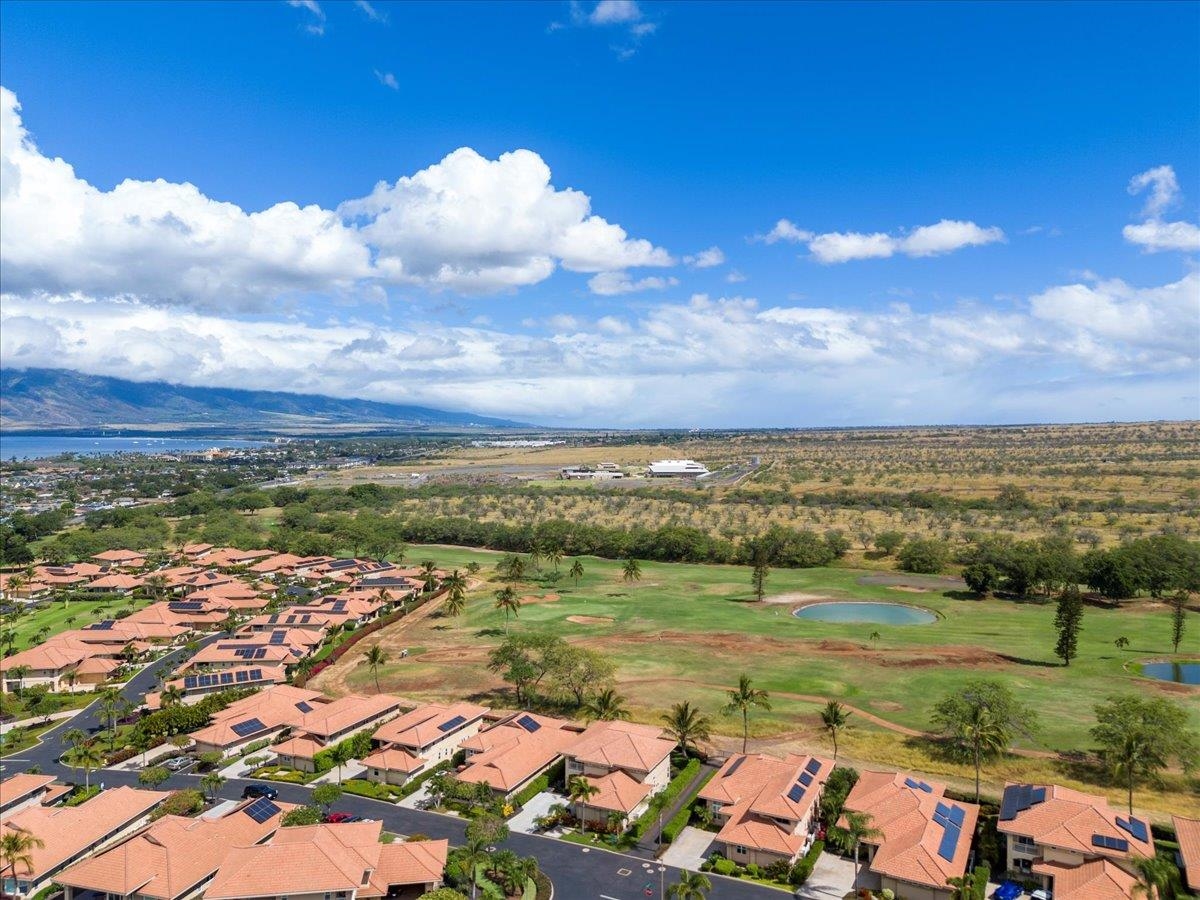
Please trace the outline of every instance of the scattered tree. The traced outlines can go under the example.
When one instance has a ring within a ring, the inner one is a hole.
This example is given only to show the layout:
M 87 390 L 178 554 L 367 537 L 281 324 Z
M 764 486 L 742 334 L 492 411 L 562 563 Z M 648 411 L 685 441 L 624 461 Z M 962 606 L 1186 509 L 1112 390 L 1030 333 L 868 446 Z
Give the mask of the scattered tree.
M 1064 665 L 1069 667 L 1071 660 L 1077 656 L 1078 638 L 1081 628 L 1084 608 L 1082 596 L 1075 586 L 1071 585 L 1062 592 L 1058 598 L 1054 624 L 1057 634 L 1057 639 L 1054 654 L 1063 661 Z
M 949 694 L 935 705 L 932 722 L 947 738 L 952 751 L 973 764 L 975 771 L 976 803 L 979 799 L 982 762 L 996 758 L 1006 751 L 1016 734 L 1030 734 L 1036 726 L 1036 717 L 1033 711 L 1017 701 L 1011 690 L 1002 682 L 977 678 L 967 683 L 961 691 Z
M 624 581 L 629 583 L 640 580 L 641 576 L 641 570 L 640 563 L 635 559 L 631 557 L 626 559 L 623 565 L 622 576 Z
M 1095 707 L 1096 726 L 1091 729 L 1092 738 L 1099 744 L 1101 755 L 1115 776 L 1123 780 L 1127 790 L 1128 809 L 1132 815 L 1134 787 L 1140 779 L 1156 779 L 1174 758 L 1185 772 L 1191 772 L 1200 760 L 1200 746 L 1190 726 L 1187 712 L 1179 705 L 1165 698 L 1125 695 L 1110 697 Z
M 376 687 L 377 694 L 381 693 L 378 671 L 379 673 L 379 667 L 385 664 L 388 659 L 387 654 L 379 644 L 375 644 L 368 648 L 365 656 L 365 660 L 369 667 L 372 673 Z
M 743 673 L 740 677 L 738 687 L 727 692 L 727 702 L 723 710 L 724 715 L 740 714 L 743 720 L 743 753 L 746 752 L 748 740 L 748 721 L 750 710 L 754 708 L 770 711 L 771 708 L 768 691 L 754 688 L 748 675 Z
M 691 750 L 697 749 L 697 742 L 707 740 L 710 734 L 711 720 L 688 701 L 672 705 L 670 712 L 661 717 L 666 726 L 666 730 L 674 737 L 684 755 L 688 755 Z
M 832 739 L 834 751 L 834 760 L 835 766 L 838 756 L 838 738 L 839 732 L 846 728 L 851 714 L 845 706 L 836 700 L 829 700 L 821 711 L 821 719 L 824 730 L 828 732 Z

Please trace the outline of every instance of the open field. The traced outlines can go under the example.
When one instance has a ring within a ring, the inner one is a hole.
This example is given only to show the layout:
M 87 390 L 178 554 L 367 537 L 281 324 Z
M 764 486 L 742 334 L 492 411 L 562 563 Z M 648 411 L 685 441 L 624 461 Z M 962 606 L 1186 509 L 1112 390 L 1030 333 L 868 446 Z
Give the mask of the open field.
M 691 699 L 713 716 L 722 747 L 740 746 L 740 721 L 718 715 L 726 691 L 744 671 L 772 695 L 773 710 L 752 716 L 751 732 L 759 749 L 780 748 L 799 741 L 828 750 L 815 725 L 816 704 L 833 697 L 855 707 L 858 732 L 844 744 L 850 756 L 901 764 L 916 753 L 904 740 L 927 729 L 932 704 L 973 677 L 992 676 L 1006 680 L 1020 697 L 1040 713 L 1042 728 L 1018 746 L 1032 758 L 1010 760 L 1009 773 L 1047 771 L 1057 751 L 1087 750 L 1093 703 L 1115 692 L 1156 692 L 1184 703 L 1200 729 L 1200 689 L 1155 682 L 1135 675 L 1126 665 L 1141 659 L 1170 657 L 1169 617 L 1161 606 L 1148 602 L 1117 610 L 1087 608 L 1078 658 L 1066 669 L 1053 657 L 1053 605 L 996 600 L 958 599 L 967 595 L 920 586 L 931 583 L 918 578 L 879 579 L 868 572 L 845 568 L 770 571 L 769 595 L 802 594 L 794 603 L 755 603 L 749 588 L 749 570 L 741 567 L 642 563 L 642 580 L 629 584 L 621 580 L 621 563 L 587 557 L 578 588 L 564 573 L 558 580 L 530 578 L 517 592 L 541 599 L 523 606 L 512 630 L 548 632 L 602 651 L 617 664 L 617 685 L 638 720 L 653 721 L 673 703 Z M 379 673 L 383 688 L 419 700 L 473 697 L 501 706 L 513 702 L 500 679 L 486 670 L 486 653 L 503 639 L 504 616 L 493 608 L 492 583 L 470 593 L 466 612 L 460 618 L 431 617 L 410 627 L 387 628 L 376 640 L 390 652 L 391 660 Z M 909 602 L 937 612 L 940 620 L 927 626 L 842 625 L 795 619 L 791 607 L 817 597 Z M 373 690 L 373 681 L 358 652 L 320 675 L 314 684 L 333 693 Z M 433 558 L 443 567 L 458 567 L 477 560 L 489 576 L 499 554 L 448 547 L 411 547 L 410 559 Z M 1191 630 L 1180 655 L 1200 655 L 1200 629 Z M 1194 796 L 1172 800 L 1175 809 L 1197 804 Z M 963 774 L 962 768 L 938 762 L 945 774 Z M 1123 652 L 1113 645 L 1120 635 L 1132 642 Z M 898 584 L 863 583 L 864 577 Z M 542 577 L 554 570 L 543 563 Z
M 678 436 L 669 443 L 660 436 L 578 436 L 565 445 L 542 448 L 481 448 L 449 446 L 397 467 L 376 466 L 329 473 L 313 484 L 330 487 L 375 482 L 395 485 L 397 471 L 426 473 L 432 485 L 471 484 L 471 494 L 417 495 L 400 501 L 393 511 L 401 515 L 471 516 L 485 521 L 536 522 L 556 517 L 594 525 L 655 527 L 665 522 L 697 527 L 717 537 L 759 532 L 773 525 L 841 530 L 854 542 L 856 558 L 861 564 L 874 536 L 886 529 L 963 541 L 973 533 L 1001 532 L 1024 538 L 1061 532 L 1084 544 L 1112 545 L 1125 537 L 1171 530 L 1189 537 L 1200 533 L 1200 423 L 1189 422 L 989 428 L 948 428 L 732 433 Z M 691 457 L 713 469 L 759 456 L 762 467 L 735 486 L 696 486 L 658 479 L 621 484 L 546 483 L 562 466 L 611 462 L 633 468 L 667 456 Z M 670 495 L 680 489 L 692 496 Z

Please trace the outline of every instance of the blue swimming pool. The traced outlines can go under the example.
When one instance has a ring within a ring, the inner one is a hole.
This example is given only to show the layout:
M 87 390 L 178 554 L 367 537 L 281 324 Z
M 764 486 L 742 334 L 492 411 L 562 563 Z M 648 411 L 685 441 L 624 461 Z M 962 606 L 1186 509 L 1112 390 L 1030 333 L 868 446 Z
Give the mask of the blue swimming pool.
M 903 604 L 880 602 L 830 602 L 813 604 L 796 609 L 793 614 L 798 618 L 833 623 L 867 623 L 897 625 L 912 625 L 935 623 L 937 616 L 927 610 Z
M 1154 679 L 1171 682 L 1192 685 L 1200 685 L 1200 662 L 1179 662 L 1161 661 L 1142 664 L 1141 670 L 1143 675 Z

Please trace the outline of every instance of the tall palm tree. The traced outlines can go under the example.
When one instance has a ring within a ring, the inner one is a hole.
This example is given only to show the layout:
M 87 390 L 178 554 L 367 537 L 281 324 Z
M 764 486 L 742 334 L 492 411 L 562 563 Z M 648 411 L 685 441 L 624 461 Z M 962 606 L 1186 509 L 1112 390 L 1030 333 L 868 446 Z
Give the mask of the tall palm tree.
M 30 665 L 21 664 L 8 668 L 7 680 L 15 680 L 16 684 L 13 692 L 19 697 L 21 696 L 24 688 L 24 681 L 28 676 L 31 671 Z
M 853 851 L 855 864 L 854 885 L 854 891 L 857 896 L 859 886 L 860 866 L 860 845 L 865 841 L 880 837 L 883 833 L 872 825 L 872 817 L 869 813 L 859 812 L 846 812 L 844 816 L 846 821 L 846 826 L 835 826 L 835 833 L 839 835 L 843 845 L 849 844 Z
M 101 710 L 111 733 L 112 745 L 111 749 L 115 750 L 116 728 L 116 721 L 119 716 L 124 699 L 117 688 L 108 688 L 102 694 L 100 700 Z
M 338 784 L 342 784 L 342 772 L 343 766 L 354 758 L 354 754 L 353 749 L 347 741 L 343 741 L 333 746 L 330 751 L 332 760 L 337 767 L 338 773 Z
M 1004 751 L 1008 744 L 1008 735 L 1006 730 L 986 706 L 973 707 L 968 717 L 956 725 L 956 736 L 963 746 L 970 748 L 975 772 L 976 803 L 980 798 L 981 763 L 983 758 L 996 756 Z
M 215 800 L 221 787 L 222 787 L 226 780 L 218 771 L 214 770 L 205 774 L 200 780 L 201 787 L 210 798 Z
M 727 692 L 728 701 L 722 711 L 726 715 L 732 715 L 740 713 L 743 719 L 743 755 L 746 751 L 748 740 L 748 719 L 751 708 L 755 708 L 770 711 L 771 708 L 768 691 L 754 688 L 751 679 L 744 673 L 740 676 L 738 688 Z
M 626 559 L 623 565 L 623 580 L 628 583 L 640 580 L 641 576 L 641 568 L 639 562 L 635 559 L 631 557 Z
M 629 718 L 629 713 L 625 706 L 625 698 L 620 695 L 613 688 L 606 688 L 586 701 L 582 709 L 589 720 L 608 721 Z
M 82 768 L 85 773 L 85 790 L 90 788 L 90 772 L 102 766 L 104 762 L 104 756 L 98 746 L 91 744 L 81 744 L 73 750 L 71 754 L 72 764 Z
M 0 877 L 7 870 L 11 868 L 13 880 L 18 880 L 18 869 L 22 869 L 31 876 L 33 872 L 33 851 L 45 847 L 44 841 L 30 832 L 12 829 L 0 836 Z M 0 878 L 0 884 L 6 879 Z
M 558 571 L 564 555 L 562 549 L 556 545 L 552 545 L 546 552 L 546 558 L 551 562 L 556 573 Z
M 542 548 L 539 544 L 535 543 L 531 548 L 528 555 L 531 564 L 536 571 L 540 571 L 540 564 L 545 555 Z
M 579 583 L 579 582 L 584 573 L 584 568 L 580 559 L 575 559 L 570 569 L 569 574 L 573 580 L 577 588 Z
M 683 754 L 688 756 L 689 748 L 695 748 L 697 741 L 707 740 L 710 734 L 711 720 L 688 701 L 673 705 L 670 712 L 662 716 L 666 729 L 676 740 Z
M 667 887 L 667 895 L 678 900 L 706 900 L 708 893 L 712 888 L 711 880 L 704 873 L 694 873 L 684 869 L 680 874 L 680 881 Z
M 478 878 L 478 869 L 487 863 L 490 858 L 490 854 L 487 850 L 486 843 L 480 840 L 469 840 L 463 848 L 461 856 L 461 861 L 464 869 L 470 873 L 471 887 L 471 896 L 472 900 L 477 897 Z
M 504 588 L 496 592 L 496 599 L 495 608 L 505 611 L 505 634 L 508 635 L 508 625 L 510 613 L 515 617 L 519 617 L 519 610 L 521 606 L 521 601 L 511 586 L 505 586 Z
M 877 647 L 878 642 L 882 636 L 878 630 L 874 630 L 869 634 L 869 639 L 872 643 L 873 649 Z
M 467 582 L 466 578 L 457 568 L 444 581 L 448 591 L 444 606 L 446 614 L 457 617 L 465 608 L 465 594 Z
M 573 776 L 568 783 L 568 796 L 571 801 L 580 805 L 580 816 L 581 834 L 586 835 L 587 828 L 586 807 L 587 802 L 599 793 L 600 789 L 582 776 Z
M 70 749 L 75 749 L 87 741 L 87 734 L 81 728 L 75 727 L 64 732 L 61 739 L 63 743 L 69 745 Z
M 838 733 L 847 726 L 850 713 L 843 704 L 835 700 L 829 700 L 821 712 L 821 719 L 823 727 L 831 736 L 834 750 L 834 762 L 836 766 L 838 754 Z
M 520 581 L 523 577 L 525 573 L 525 560 L 519 555 L 515 554 L 511 554 L 504 559 L 500 565 L 501 571 L 505 581 L 512 583 Z
M 163 709 L 182 704 L 184 696 L 183 692 L 178 686 L 172 685 L 161 692 L 160 697 L 160 705 Z
M 366 661 L 372 672 L 376 686 L 377 694 L 381 693 L 378 674 L 379 667 L 387 662 L 388 657 L 385 651 L 377 644 L 368 648 L 365 657 Z

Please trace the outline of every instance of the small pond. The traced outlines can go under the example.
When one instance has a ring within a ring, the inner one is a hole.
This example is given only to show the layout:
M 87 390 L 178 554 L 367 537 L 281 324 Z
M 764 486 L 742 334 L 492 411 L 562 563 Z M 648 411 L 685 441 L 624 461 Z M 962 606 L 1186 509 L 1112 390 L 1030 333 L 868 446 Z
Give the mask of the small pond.
M 1182 662 L 1160 661 L 1141 664 L 1141 672 L 1144 676 L 1158 680 L 1191 685 L 1200 685 L 1200 662 L 1194 661 Z
M 798 618 L 833 623 L 867 623 L 897 625 L 908 625 L 929 624 L 935 622 L 937 617 L 931 612 L 917 607 L 901 604 L 884 602 L 829 602 L 808 605 L 795 610 L 793 614 Z

